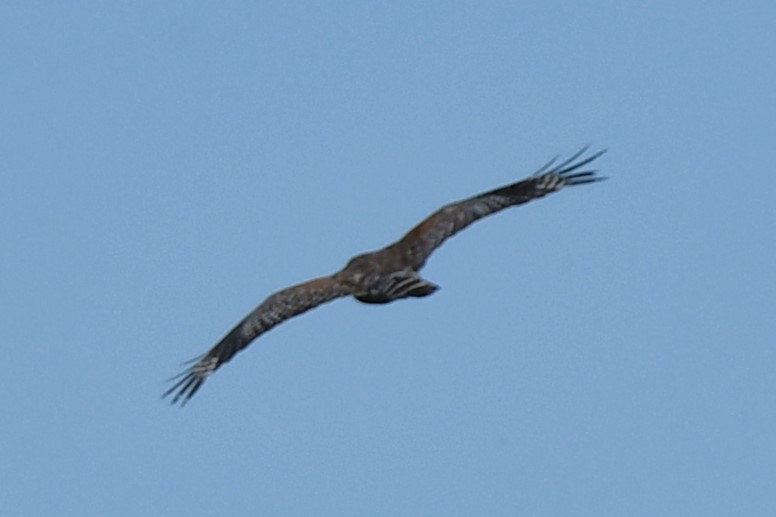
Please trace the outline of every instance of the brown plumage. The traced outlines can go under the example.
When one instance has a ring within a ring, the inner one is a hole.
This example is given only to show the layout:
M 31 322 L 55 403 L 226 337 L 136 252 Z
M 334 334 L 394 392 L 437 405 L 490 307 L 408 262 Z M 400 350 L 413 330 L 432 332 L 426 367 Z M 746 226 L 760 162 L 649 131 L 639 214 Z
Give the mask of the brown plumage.
M 412 229 L 400 240 L 380 250 L 356 256 L 339 272 L 290 287 L 272 294 L 234 328 L 206 354 L 194 360 L 191 367 L 174 378 L 174 383 L 162 396 L 173 395 L 172 404 L 181 401 L 182 405 L 198 391 L 208 376 L 262 334 L 286 320 L 333 299 L 351 295 L 364 303 L 387 303 L 401 298 L 427 296 L 437 290 L 438 286 L 421 278 L 418 273 L 432 252 L 447 239 L 477 220 L 511 206 L 519 205 L 557 191 L 564 187 L 590 183 L 604 179 L 596 176 L 594 170 L 579 170 L 606 152 L 601 151 L 585 158 L 580 158 L 588 148 L 584 148 L 565 161 L 555 166 L 555 159 L 524 180 L 442 207 Z

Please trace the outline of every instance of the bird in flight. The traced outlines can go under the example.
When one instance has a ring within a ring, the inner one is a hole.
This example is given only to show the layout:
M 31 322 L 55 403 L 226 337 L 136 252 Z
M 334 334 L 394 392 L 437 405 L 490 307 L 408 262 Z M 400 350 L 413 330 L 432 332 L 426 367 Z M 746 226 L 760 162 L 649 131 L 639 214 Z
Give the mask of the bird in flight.
M 343 269 L 331 275 L 318 278 L 278 291 L 268 297 L 206 353 L 190 362 L 191 367 L 169 380 L 174 383 L 162 396 L 172 395 L 171 402 L 185 404 L 201 387 L 207 378 L 262 334 L 284 321 L 337 298 L 351 296 L 364 303 L 382 304 L 409 297 L 425 297 L 435 292 L 440 287 L 420 276 L 419 272 L 433 251 L 447 239 L 476 221 L 501 210 L 537 199 L 566 187 L 591 183 L 605 179 L 596 175 L 596 171 L 584 168 L 603 154 L 605 150 L 583 157 L 587 151 L 586 147 L 559 164 L 556 157 L 528 178 L 512 184 L 443 206 L 413 228 L 399 240 L 382 249 L 353 257 Z

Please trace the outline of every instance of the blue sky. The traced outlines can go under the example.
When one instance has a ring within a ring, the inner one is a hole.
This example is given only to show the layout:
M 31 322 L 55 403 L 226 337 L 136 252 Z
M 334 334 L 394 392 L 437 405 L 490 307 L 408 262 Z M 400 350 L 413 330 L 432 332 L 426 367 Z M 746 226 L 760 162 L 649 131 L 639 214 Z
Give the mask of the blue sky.
M 0 434 L 0 515 L 771 515 L 776 501 L 776 182 L 774 178 L 776 7 L 772 2 L 599 2 L 4 2 L 0 10 L 0 218 L 0 328 L 5 359 Z M 520 179 L 556 154 L 568 155 L 587 143 L 610 150 L 597 165 L 610 181 L 564 192 L 478 223 L 437 250 L 423 274 L 443 288 L 432 297 L 376 307 L 340 300 L 274 329 L 212 377 L 184 410 L 158 399 L 181 362 L 207 350 L 244 315 L 275 289 L 337 270 L 354 254 L 388 244 L 442 204 Z

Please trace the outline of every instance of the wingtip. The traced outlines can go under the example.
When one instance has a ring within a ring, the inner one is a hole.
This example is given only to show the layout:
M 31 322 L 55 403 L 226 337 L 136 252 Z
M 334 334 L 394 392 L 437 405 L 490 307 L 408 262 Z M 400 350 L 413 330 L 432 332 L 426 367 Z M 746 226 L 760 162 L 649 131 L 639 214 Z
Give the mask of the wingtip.
M 178 405 L 185 406 L 186 404 L 202 386 L 209 375 L 217 368 L 216 364 L 217 362 L 216 358 L 208 358 L 208 354 L 204 354 L 184 362 L 183 365 L 190 365 L 186 369 L 170 378 L 166 380 L 173 383 L 161 396 L 162 399 L 172 396 L 170 400 L 170 405 Z
M 170 381 L 177 379 L 175 383 L 162 394 L 160 398 L 164 399 L 172 395 L 170 402 L 171 405 L 177 405 L 179 402 L 181 406 L 185 406 L 188 401 L 199 389 L 206 379 L 200 376 L 194 371 L 190 369 L 173 377 Z

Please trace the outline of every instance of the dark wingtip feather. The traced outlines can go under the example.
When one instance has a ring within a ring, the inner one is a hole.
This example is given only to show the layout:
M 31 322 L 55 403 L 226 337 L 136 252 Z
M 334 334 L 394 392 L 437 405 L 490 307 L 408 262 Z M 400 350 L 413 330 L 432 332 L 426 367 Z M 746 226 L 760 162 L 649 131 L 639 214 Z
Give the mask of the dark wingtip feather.
M 185 362 L 184 364 L 194 364 L 182 372 L 168 379 L 168 382 L 176 382 L 162 394 L 161 398 L 166 398 L 171 395 L 173 395 L 170 402 L 173 406 L 179 402 L 183 407 L 200 388 L 211 372 L 207 372 L 203 362 L 207 354 Z
M 603 149 L 582 160 L 576 161 L 590 149 L 590 144 L 584 146 L 564 161 L 556 165 L 559 156 L 554 157 L 530 176 L 535 177 L 539 177 L 545 174 L 553 174 L 561 176 L 565 179 L 569 179 L 577 176 L 568 174 L 573 172 L 597 159 L 608 151 Z M 566 185 L 586 183 L 587 182 L 571 182 Z M 594 173 L 597 171 L 583 171 Z
M 559 155 L 556 155 L 533 173 L 532 172 L 531 176 L 536 177 L 540 176 L 549 170 L 552 165 L 559 159 Z
M 162 398 L 165 398 L 174 393 L 170 401 L 171 404 L 174 405 L 180 402 L 181 406 L 185 406 L 188 401 L 198 390 L 204 382 L 205 378 L 192 371 L 189 371 L 177 382 L 173 386 L 163 393 Z
M 563 180 L 565 185 L 570 186 L 591 183 L 603 180 L 603 177 L 596 176 L 597 169 L 578 170 L 589 164 L 607 152 L 607 149 L 603 149 L 583 159 L 576 161 L 589 149 L 590 145 L 584 147 L 568 159 L 553 169 L 550 173 L 560 176 Z
M 566 160 L 560 164 L 554 169 L 560 174 L 571 164 L 572 164 L 590 148 L 590 144 L 584 146 L 570 157 Z M 582 162 L 579 164 L 575 165 L 575 167 L 581 166 L 596 158 L 592 158 Z
M 555 172 L 560 175 L 563 175 L 578 169 L 592 162 L 604 154 L 608 150 L 604 149 L 580 161 L 575 161 L 585 153 L 589 146 L 586 146 L 576 153 L 570 158 L 555 168 Z
M 570 181 L 566 181 L 565 184 L 567 186 L 573 186 L 585 184 L 593 183 L 606 180 L 608 177 L 591 176 L 589 177 L 575 178 Z

